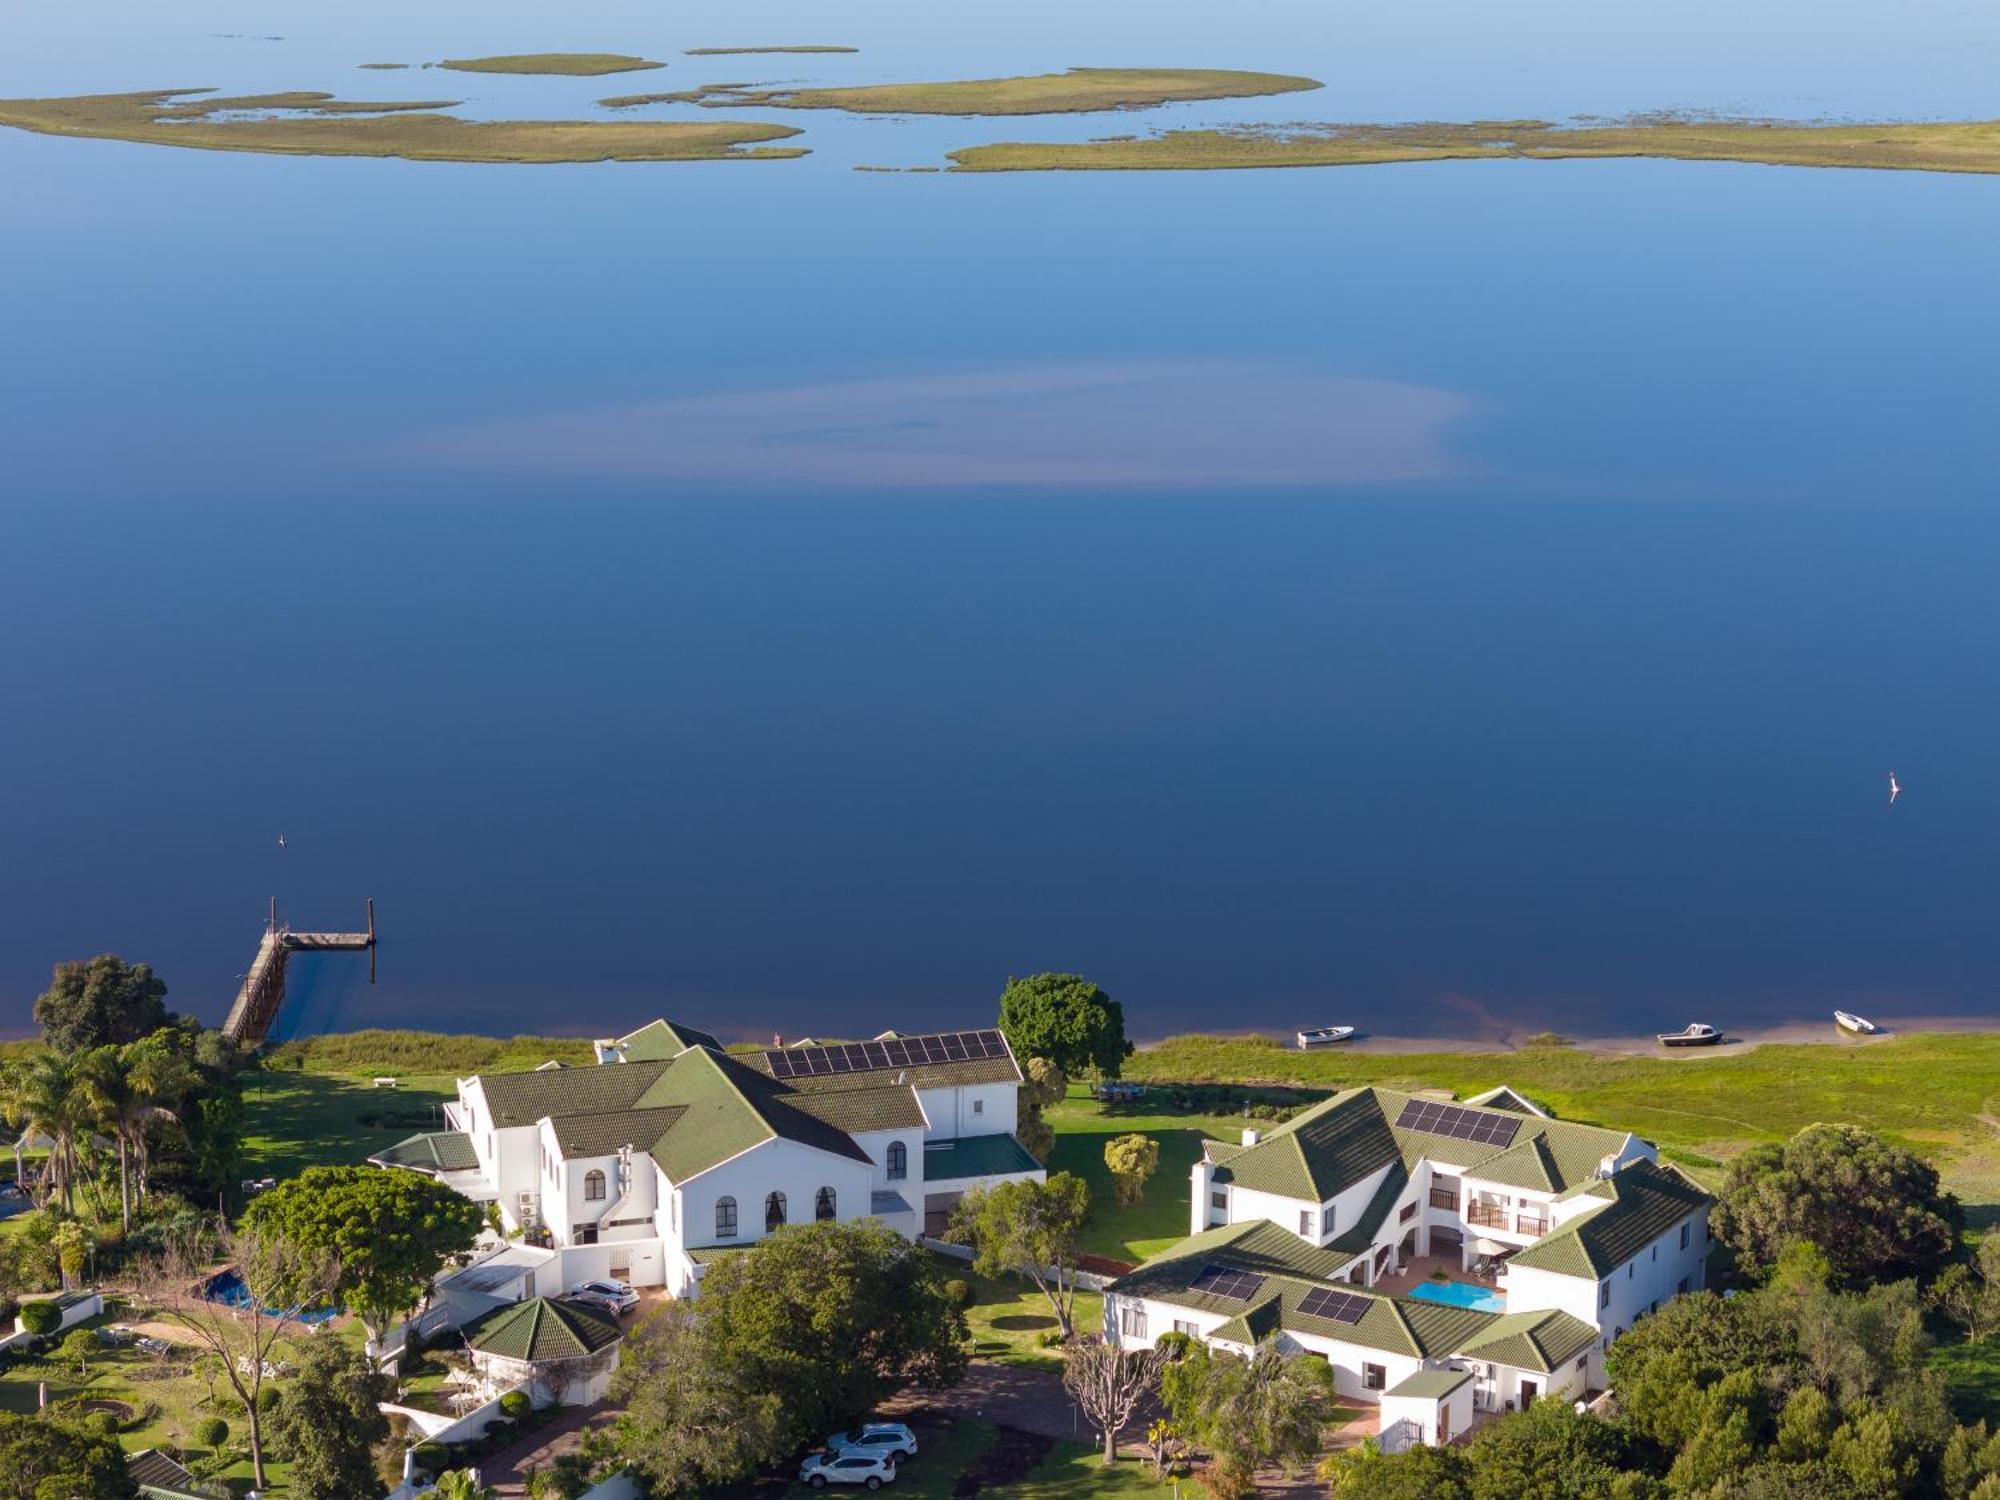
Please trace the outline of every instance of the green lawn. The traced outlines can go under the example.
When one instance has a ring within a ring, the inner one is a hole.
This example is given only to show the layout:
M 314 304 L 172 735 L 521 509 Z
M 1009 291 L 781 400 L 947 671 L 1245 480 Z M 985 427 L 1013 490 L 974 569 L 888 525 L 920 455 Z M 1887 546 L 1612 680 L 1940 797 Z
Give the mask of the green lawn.
M 1962 1421 L 1986 1420 L 1990 1424 L 2000 1417 L 2000 1339 L 1990 1336 L 1982 1343 L 1961 1342 L 1936 1349 L 1930 1363 L 1945 1375 L 1954 1407 Z
M 1082 1248 L 1089 1253 L 1126 1261 L 1140 1261 L 1187 1236 L 1190 1222 L 1190 1170 L 1200 1155 L 1204 1137 L 1239 1142 L 1245 1121 L 1233 1118 L 1160 1112 L 1158 1104 L 1107 1105 L 1095 1101 L 1078 1085 L 1066 1101 L 1045 1116 L 1058 1134 L 1048 1167 L 1051 1172 L 1067 1171 L 1083 1177 L 1091 1193 L 1092 1213 Z M 1106 1143 L 1116 1136 L 1136 1132 L 1148 1134 L 1160 1143 L 1160 1161 L 1141 1204 L 1128 1208 L 1118 1206 L 1103 1154 Z
M 361 1164 L 369 1155 L 416 1133 L 444 1128 L 437 1106 L 456 1095 L 451 1077 L 401 1076 L 395 1089 L 375 1089 L 366 1078 L 285 1071 L 256 1071 L 245 1075 L 246 1137 L 244 1176 L 287 1178 L 314 1164 Z
M 973 1334 L 975 1358 L 1056 1367 L 1061 1360 L 1058 1351 L 1041 1345 L 1040 1338 L 1059 1326 L 1047 1298 L 1023 1277 L 988 1278 L 976 1274 L 961 1262 L 946 1260 L 945 1275 L 969 1282 L 977 1299 L 966 1315 Z M 1096 1331 L 1102 1326 L 1102 1297 L 1097 1293 L 1079 1289 L 1074 1298 L 1073 1318 L 1079 1330 Z

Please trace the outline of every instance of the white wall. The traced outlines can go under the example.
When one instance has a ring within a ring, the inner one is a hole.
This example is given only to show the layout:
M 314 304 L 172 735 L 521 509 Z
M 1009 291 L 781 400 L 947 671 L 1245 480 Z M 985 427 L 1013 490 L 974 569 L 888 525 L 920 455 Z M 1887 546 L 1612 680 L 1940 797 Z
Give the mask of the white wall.
M 1709 1245 L 1706 1232 L 1707 1208 L 1704 1204 L 1681 1222 L 1688 1226 L 1688 1245 L 1681 1249 L 1681 1228 L 1678 1224 L 1601 1282 L 1565 1276 L 1537 1268 L 1509 1265 L 1505 1282 L 1510 1313 L 1557 1307 L 1600 1329 L 1600 1349 L 1650 1310 L 1677 1295 L 1683 1278 L 1692 1292 L 1705 1285 L 1705 1266 Z
M 833 1186 L 837 1219 L 845 1221 L 869 1215 L 875 1167 L 784 1139 L 771 1139 L 677 1186 L 682 1217 L 682 1243 L 695 1247 L 749 1243 L 765 1237 L 765 1199 L 772 1190 L 785 1193 L 788 1224 L 813 1222 L 817 1188 Z M 715 1233 L 715 1205 L 724 1195 L 736 1198 L 738 1232 L 732 1239 L 718 1239 Z
M 874 1162 L 873 1181 L 875 1189 L 900 1192 L 915 1210 L 921 1211 L 923 1191 L 923 1146 L 925 1132 L 921 1127 L 854 1133 L 852 1137 Z M 891 1142 L 900 1142 L 905 1148 L 905 1176 L 892 1180 L 888 1175 L 887 1162 Z
M 1447 1435 L 1446 1442 L 1461 1437 L 1470 1430 L 1474 1411 L 1474 1382 L 1468 1380 L 1440 1402 L 1427 1398 L 1385 1396 L 1382 1402 L 1381 1429 L 1386 1435 L 1398 1422 L 1409 1422 L 1414 1430 L 1414 1441 L 1437 1446 L 1441 1424 Z M 1401 1447 L 1391 1448 L 1385 1442 L 1385 1451 L 1402 1451 Z M 1448 1417 L 1447 1421 L 1440 1423 L 1440 1415 Z
M 1018 1085 L 1011 1082 L 958 1086 L 918 1090 L 918 1098 L 928 1120 L 927 1139 L 943 1139 L 1015 1132 L 1018 1122 Z

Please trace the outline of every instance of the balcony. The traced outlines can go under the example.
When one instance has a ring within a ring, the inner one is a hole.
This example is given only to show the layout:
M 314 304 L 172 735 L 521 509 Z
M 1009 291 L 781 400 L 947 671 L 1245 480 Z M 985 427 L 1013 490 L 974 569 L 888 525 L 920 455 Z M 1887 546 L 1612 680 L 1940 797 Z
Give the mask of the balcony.
M 1522 1235 L 1539 1238 L 1548 1232 L 1548 1220 L 1544 1217 L 1523 1214 L 1517 1217 L 1516 1232 Z
M 1459 1198 L 1455 1192 L 1433 1188 L 1429 1193 L 1429 1205 L 1433 1208 L 1455 1212 L 1459 1211 Z
M 1510 1226 L 1509 1213 L 1504 1206 L 1475 1203 L 1467 1205 L 1464 1216 L 1470 1225 L 1507 1231 Z

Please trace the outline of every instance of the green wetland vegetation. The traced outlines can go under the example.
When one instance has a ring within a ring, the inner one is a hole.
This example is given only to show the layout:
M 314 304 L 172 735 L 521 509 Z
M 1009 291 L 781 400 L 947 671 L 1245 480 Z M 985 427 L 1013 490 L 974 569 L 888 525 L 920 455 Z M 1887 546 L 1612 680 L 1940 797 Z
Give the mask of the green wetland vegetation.
M 1322 88 L 1317 80 L 1291 75 L 1233 70 L 1179 69 L 1075 68 L 1061 73 L 983 79 L 823 88 L 756 87 L 739 84 L 712 84 L 677 95 L 662 96 L 715 108 L 747 106 L 842 110 L 850 112 L 982 116 L 1076 113 L 1144 108 L 1176 102 L 1256 97 Z
M 770 144 L 801 134 L 793 127 L 758 122 L 682 121 L 469 120 L 437 112 L 455 101 L 345 101 L 314 92 L 221 97 L 206 90 L 175 89 L 62 98 L 0 100 L 0 124 L 42 133 L 204 149 L 284 154 L 395 157 L 413 160 L 504 163 L 547 163 L 779 159 L 805 155 L 804 148 Z
M 665 63 L 628 54 L 552 52 L 545 53 L 501 55 L 464 59 L 445 59 L 436 64 L 440 69 L 464 72 L 534 75 L 598 76 L 663 68 Z
M 1642 157 L 1797 166 L 1982 173 L 2000 172 L 2000 122 L 1827 124 L 1644 117 L 1624 122 L 1561 126 L 1538 120 L 1386 125 L 1344 124 L 1169 131 L 1157 135 L 1065 143 L 996 143 L 949 152 L 955 171 L 1096 170 L 1185 170 L 1338 166 L 1478 159 L 1551 160 Z

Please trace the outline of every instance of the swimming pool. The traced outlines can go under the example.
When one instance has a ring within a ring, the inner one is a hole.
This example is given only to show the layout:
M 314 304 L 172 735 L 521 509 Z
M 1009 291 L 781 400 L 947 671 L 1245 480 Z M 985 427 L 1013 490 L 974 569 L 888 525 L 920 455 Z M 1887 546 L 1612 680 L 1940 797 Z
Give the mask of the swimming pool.
M 1426 1282 L 1412 1289 L 1408 1295 L 1414 1299 L 1442 1303 L 1484 1312 L 1503 1313 L 1507 1310 L 1505 1294 L 1482 1285 L 1453 1281 L 1441 1282 Z
M 211 1279 L 202 1293 L 205 1300 L 237 1308 L 248 1308 L 251 1301 L 249 1290 L 236 1270 L 232 1269 L 220 1273 Z M 309 1325 L 323 1323 L 339 1315 L 340 1309 L 332 1307 L 323 1307 L 302 1310 L 292 1314 L 295 1321 Z M 276 1310 L 266 1308 L 266 1314 Z

